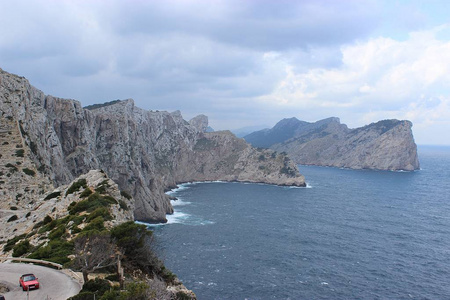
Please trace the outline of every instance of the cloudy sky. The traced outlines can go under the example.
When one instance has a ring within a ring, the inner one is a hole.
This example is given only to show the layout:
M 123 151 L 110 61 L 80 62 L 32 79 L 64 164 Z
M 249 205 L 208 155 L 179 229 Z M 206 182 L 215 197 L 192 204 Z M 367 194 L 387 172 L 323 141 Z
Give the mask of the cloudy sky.
M 308 122 L 335 116 L 350 127 L 359 127 L 379 120 L 393 118 L 411 120 L 417 144 L 450 144 L 450 0 L 399 1 L 391 0 L 171 0 L 152 1 L 148 0 L 46 0 L 0 1 L 0 68 L 24 76 L 47 94 L 79 100 L 84 105 L 120 99 L 133 98 L 137 106 L 153 110 L 181 111 L 186 120 L 201 113 L 209 116 L 211 126 L 216 129 L 232 129 L 256 125 L 272 126 L 282 118 L 295 117 Z

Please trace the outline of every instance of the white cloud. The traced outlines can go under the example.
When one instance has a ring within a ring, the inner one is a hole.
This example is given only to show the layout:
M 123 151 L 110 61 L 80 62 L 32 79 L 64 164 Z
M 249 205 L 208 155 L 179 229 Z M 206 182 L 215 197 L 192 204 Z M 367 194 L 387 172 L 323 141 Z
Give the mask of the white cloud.
M 281 109 L 288 108 L 292 110 L 320 110 L 324 108 L 334 108 L 334 115 L 341 116 L 347 116 L 352 112 L 351 125 L 360 126 L 366 123 L 388 118 L 406 118 L 412 120 L 418 128 L 425 128 L 431 124 L 448 124 L 450 109 L 448 102 L 450 91 L 450 41 L 437 39 L 437 35 L 443 31 L 449 30 L 449 26 L 441 26 L 430 30 L 411 33 L 409 39 L 402 41 L 381 37 L 355 43 L 341 47 L 342 57 L 342 65 L 336 68 L 312 68 L 304 72 L 294 72 L 292 66 L 287 65 L 284 79 L 279 82 L 275 90 L 271 94 L 258 98 L 261 102 L 265 103 L 269 102 Z

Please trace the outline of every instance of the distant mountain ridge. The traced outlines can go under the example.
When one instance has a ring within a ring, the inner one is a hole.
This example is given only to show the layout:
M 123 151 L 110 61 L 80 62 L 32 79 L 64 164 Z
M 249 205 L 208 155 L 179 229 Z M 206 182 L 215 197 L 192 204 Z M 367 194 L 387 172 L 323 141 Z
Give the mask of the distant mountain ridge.
M 359 128 L 349 129 L 345 124 L 341 124 L 339 118 L 333 117 L 318 121 L 313 123 L 302 121 L 295 118 L 284 119 L 279 122 L 271 129 L 254 132 L 243 138 L 255 147 L 270 148 L 282 152 L 286 152 L 297 164 L 341 167 L 357 169 L 404 170 L 412 171 L 420 168 L 416 146 L 411 129 L 412 125 L 411 121 L 385 120 L 370 124 Z

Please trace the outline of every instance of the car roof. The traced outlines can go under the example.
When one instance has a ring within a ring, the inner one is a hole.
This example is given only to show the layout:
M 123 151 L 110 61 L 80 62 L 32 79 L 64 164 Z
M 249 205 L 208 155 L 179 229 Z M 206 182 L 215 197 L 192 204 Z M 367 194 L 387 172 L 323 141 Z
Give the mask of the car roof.
M 30 273 L 28 274 L 24 274 L 20 277 L 29 276 L 34 276 L 34 274 Z

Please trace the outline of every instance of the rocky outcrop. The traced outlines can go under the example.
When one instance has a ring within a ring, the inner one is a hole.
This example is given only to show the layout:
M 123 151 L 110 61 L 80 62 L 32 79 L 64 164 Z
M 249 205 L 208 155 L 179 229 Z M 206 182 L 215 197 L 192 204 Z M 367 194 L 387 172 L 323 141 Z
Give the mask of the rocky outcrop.
M 254 146 L 267 147 L 282 152 L 287 152 L 292 159 L 298 164 L 328 166 L 358 169 L 401 170 L 411 171 L 420 169 L 416 146 L 411 129 L 413 124 L 409 121 L 383 120 L 357 129 L 349 129 L 345 124 L 341 124 L 338 118 L 331 118 L 312 123 L 300 121 L 295 118 L 281 120 L 273 129 L 252 133 L 244 138 Z
M 279 155 L 267 150 L 259 151 L 228 132 L 205 132 L 207 125 L 207 116 L 199 116 L 188 122 L 183 119 L 179 111 L 173 112 L 146 111 L 135 106 L 133 100 L 115 101 L 83 108 L 78 101 L 63 99 L 47 95 L 30 85 L 25 78 L 10 74 L 0 69 L 0 116 L 17 123 L 20 129 L 22 142 L 31 160 L 42 175 L 48 177 L 55 186 L 66 184 L 75 178 L 93 169 L 101 169 L 124 190 L 131 194 L 135 200 L 134 216 L 139 221 L 165 221 L 165 214 L 173 212 L 169 199 L 165 191 L 180 182 L 195 180 L 230 180 L 260 182 L 276 184 L 304 186 L 304 178 L 299 174 L 296 165 L 284 155 Z

